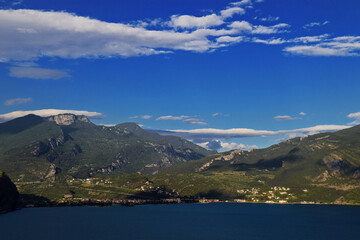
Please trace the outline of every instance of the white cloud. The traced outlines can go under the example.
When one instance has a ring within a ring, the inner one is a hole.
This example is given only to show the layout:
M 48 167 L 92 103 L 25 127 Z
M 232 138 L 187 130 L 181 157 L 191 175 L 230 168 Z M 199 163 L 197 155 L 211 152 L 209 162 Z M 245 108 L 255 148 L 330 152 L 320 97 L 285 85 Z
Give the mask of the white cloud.
M 90 118 L 100 118 L 102 117 L 102 113 L 94 112 L 82 111 L 74 110 L 70 110 L 50 109 L 41 109 L 43 110 L 23 111 L 16 111 L 4 114 L 0 114 L 0 119 L 5 121 L 14 119 L 20 117 L 25 116 L 30 114 L 34 114 L 42 117 L 46 117 L 55 115 L 68 113 L 78 115 L 84 115 Z
M 221 141 L 219 140 L 214 140 L 210 141 L 201 143 L 197 143 L 197 145 L 210 150 L 224 150 L 241 149 L 245 150 L 250 149 L 254 149 L 259 148 L 255 145 L 247 145 L 239 143 L 231 142 L 230 143 Z
M 257 17 L 254 19 L 259 19 L 261 21 L 268 22 L 277 21 L 281 18 L 272 16 L 269 15 L 268 17 L 258 18 Z
M 254 149 L 259 148 L 255 145 L 249 145 L 241 144 L 240 142 L 240 144 L 233 142 L 229 143 L 225 142 L 221 142 L 221 147 L 224 149 L 230 150 L 235 149 Z
M 275 45 L 287 43 L 302 43 L 306 44 L 309 43 L 313 43 L 317 42 L 326 41 L 329 36 L 329 34 L 322 34 L 324 35 L 311 36 L 307 36 L 299 37 L 292 39 L 273 38 L 262 40 L 264 39 L 254 38 L 253 37 L 252 41 L 258 43 L 262 43 L 270 45 Z
M 285 28 L 289 28 L 290 26 L 290 25 L 285 23 L 281 23 L 271 26 L 261 26 L 263 25 L 254 26 L 253 30 L 251 32 L 254 34 L 269 34 L 282 33 L 288 31 L 283 29 Z
M 213 113 L 212 116 L 215 117 L 219 116 L 223 116 L 227 117 L 231 115 L 227 114 L 216 112 L 218 113 Z
M 307 24 L 302 27 L 306 29 L 312 28 L 316 26 L 323 26 L 329 23 L 329 21 L 325 21 L 323 22 L 312 22 Z
M 280 23 L 272 26 L 254 25 L 253 25 L 246 21 L 235 21 L 230 24 L 229 23 L 229 27 L 240 32 L 247 32 L 253 34 L 273 34 L 286 32 L 289 31 L 284 29 L 291 27 L 289 26 L 291 25 L 284 23 Z
M 252 6 L 254 2 L 255 3 L 259 3 L 264 1 L 262 0 L 241 0 L 241 1 L 229 3 L 234 6 Z
M 141 118 L 144 119 L 148 119 L 152 118 L 152 115 L 142 115 Z
M 300 118 L 296 117 L 292 117 L 287 115 L 282 115 L 280 116 L 275 116 L 274 119 L 279 120 L 296 120 Z
M 221 16 L 219 16 L 215 14 L 199 17 L 187 15 L 175 15 L 171 16 L 171 20 L 168 24 L 172 27 L 179 28 L 177 27 L 184 28 L 207 28 L 209 27 L 222 25 L 224 22 Z
M 282 44 L 287 42 L 287 41 L 280 38 L 274 38 L 263 40 L 264 39 L 254 38 L 251 40 L 256 43 L 261 43 L 269 45 L 277 45 Z
M 34 10 L 28 9 L 0 9 L 0 31 L 2 35 L 0 39 L 0 62 L 35 61 L 42 57 L 80 58 L 115 57 L 126 57 L 172 53 L 179 50 L 203 53 L 208 52 L 240 42 L 257 42 L 269 45 L 299 43 L 296 45 L 288 46 L 282 50 L 286 52 L 299 55 L 320 56 L 355 56 L 360 55 L 360 41 L 359 36 L 342 36 L 331 39 L 325 34 L 318 36 L 302 36 L 292 39 L 271 38 L 264 40 L 256 38 L 250 39 L 247 35 L 261 34 L 266 35 L 289 32 L 290 25 L 286 23 L 280 23 L 272 26 L 254 25 L 249 22 L 236 20 L 227 21 L 236 15 L 245 13 L 245 9 L 260 1 L 250 0 L 243 0 L 236 2 L 230 3 L 228 7 L 218 13 L 214 13 L 203 16 L 181 15 L 174 15 L 167 19 L 148 19 L 126 23 L 112 23 L 64 12 Z M 9 69 L 14 76 L 28 76 L 36 78 L 59 78 L 69 76 L 66 72 L 53 69 L 36 68 L 32 66 L 27 69 L 14 67 Z M 270 16 L 259 20 L 278 20 L 278 18 Z M 309 25 L 315 26 L 319 24 L 326 25 L 328 21 L 320 23 L 313 22 Z
M 236 37 L 227 36 L 223 36 L 218 38 L 215 40 L 219 43 L 234 43 L 239 42 L 243 40 L 243 37 L 240 36 Z
M 66 72 L 54 69 L 39 68 L 27 67 L 11 67 L 9 68 L 10 72 L 9 75 L 13 77 L 20 78 L 44 79 L 59 79 L 71 76 Z
M 287 47 L 283 51 L 288 52 L 294 54 L 312 56 L 360 56 L 360 36 L 345 36 L 337 37 L 330 39 L 326 39 L 327 35 L 318 36 L 321 42 L 311 45 L 299 45 Z M 324 36 L 321 40 L 321 36 Z
M 242 8 L 238 7 L 232 7 L 221 11 L 220 13 L 223 18 L 229 18 L 236 14 L 244 14 L 245 12 L 246 11 Z
M 300 112 L 299 115 L 304 116 L 306 116 L 308 114 L 304 112 Z
M 186 118 L 187 118 L 189 117 L 184 115 L 178 116 L 166 115 L 168 116 L 161 116 L 156 119 L 157 120 L 182 120 Z
M 239 32 L 244 31 L 252 31 L 253 29 L 252 25 L 249 22 L 245 21 L 236 21 L 232 22 L 229 26 L 231 28 L 235 29 Z
M 133 116 L 129 117 L 129 119 L 138 119 L 140 117 L 138 116 Z
M 12 64 L 16 66 L 23 67 L 33 67 L 38 66 L 38 64 L 34 62 L 30 62 L 25 61 L 21 62 L 13 62 Z
M 170 16 L 170 21 L 160 19 L 139 21 L 130 24 L 106 22 L 65 12 L 45 11 L 25 9 L 11 10 L 0 9 L 0 31 L 3 35 L 0 39 L 0 62 L 23 61 L 32 61 L 42 57 L 80 58 L 107 57 L 127 57 L 143 55 L 166 54 L 178 50 L 198 52 L 209 52 L 220 47 L 224 47 L 241 40 L 239 34 L 266 34 L 281 33 L 289 25 L 284 23 L 272 26 L 256 26 L 244 21 L 232 21 L 225 23 L 229 26 L 224 26 L 224 19 L 232 17 L 236 14 L 244 14 L 243 8 L 236 6 L 221 10 L 219 15 L 215 13 L 203 16 L 179 15 Z M 252 5 L 253 1 L 246 1 L 247 3 Z M 157 28 L 151 29 L 152 25 Z M 214 40 L 214 36 L 219 37 Z
M 207 125 L 207 123 L 202 121 L 199 119 L 194 118 L 191 118 L 183 120 L 183 122 L 184 122 L 188 124 L 197 125 Z
M 277 131 L 277 134 L 296 134 L 311 135 L 323 132 L 329 132 L 341 130 L 348 128 L 349 128 L 349 126 L 339 125 L 318 125 L 316 126 L 292 130 L 283 130 Z
M 316 56 L 346 56 L 353 55 L 355 54 L 349 52 L 348 49 L 340 49 L 328 47 L 326 47 L 319 45 L 312 46 L 300 45 L 302 46 L 297 46 L 287 47 L 283 50 L 286 52 L 299 55 Z
M 33 100 L 31 99 L 33 98 L 16 98 L 14 99 L 9 99 L 4 102 L 4 105 L 9 106 L 14 105 L 18 105 L 27 103 Z
M 105 57 L 119 56 L 128 57 L 142 55 L 150 55 L 164 53 L 168 53 L 174 50 L 179 50 L 203 52 L 217 46 L 209 40 L 207 35 L 203 35 L 193 32 L 179 32 L 172 30 L 148 30 L 144 28 L 120 23 L 111 23 L 63 12 L 59 12 L 21 9 L 19 10 L 0 10 L 0 31 L 3 35 L 0 39 L 0 56 L 2 62 L 14 60 L 30 60 L 46 56 L 52 57 L 73 58 L 107 56 Z M 214 19 L 220 18 L 216 16 L 205 18 L 207 23 L 198 23 L 199 25 L 206 26 L 215 24 Z M 18 28 L 27 29 L 33 30 L 22 31 L 17 30 Z M 219 19 L 216 24 L 220 24 L 223 20 Z
M 348 115 L 346 116 L 349 118 L 353 118 L 356 120 L 350 123 L 349 124 L 349 125 L 353 125 L 360 124 L 360 112 L 355 112 L 357 113 L 351 113 Z
M 306 43 L 319 42 L 324 40 L 328 38 L 329 36 L 329 34 L 322 34 L 324 35 L 312 36 L 308 36 L 298 37 L 290 41 L 293 42 L 299 42 Z
M 338 125 L 318 125 L 313 127 L 290 130 L 268 131 L 270 130 L 257 130 L 244 128 L 222 129 L 207 128 L 188 130 L 154 130 L 160 134 L 169 135 L 174 135 L 182 137 L 187 139 L 191 139 L 195 142 L 203 142 L 210 141 L 214 139 L 231 139 L 238 138 L 257 137 L 261 137 L 281 135 L 297 134 L 306 135 L 310 135 L 323 132 L 329 132 L 341 130 L 348 128 L 350 126 Z

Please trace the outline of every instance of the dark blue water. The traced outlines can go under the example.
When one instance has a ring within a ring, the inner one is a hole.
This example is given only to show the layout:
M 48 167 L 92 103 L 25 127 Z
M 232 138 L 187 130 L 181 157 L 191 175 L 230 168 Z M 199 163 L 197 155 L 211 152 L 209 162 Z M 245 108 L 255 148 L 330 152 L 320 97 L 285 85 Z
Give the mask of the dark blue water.
M 0 240 L 17 239 L 45 239 L 54 240 L 59 239 L 63 240 L 74 239 L 94 239 L 179 240 L 191 239 L 202 240 L 215 240 L 240 239 L 249 240 L 262 239 L 266 240 L 277 239 L 293 240 L 298 239 L 306 240 L 317 239 L 336 240 L 359 239 L 360 221 L 360 207 L 342 206 L 296 205 L 237 204 L 217 203 L 219 204 L 188 204 L 166 205 L 146 205 L 131 207 L 116 206 L 110 207 L 75 207 L 26 209 L 6 214 L 0 215 Z

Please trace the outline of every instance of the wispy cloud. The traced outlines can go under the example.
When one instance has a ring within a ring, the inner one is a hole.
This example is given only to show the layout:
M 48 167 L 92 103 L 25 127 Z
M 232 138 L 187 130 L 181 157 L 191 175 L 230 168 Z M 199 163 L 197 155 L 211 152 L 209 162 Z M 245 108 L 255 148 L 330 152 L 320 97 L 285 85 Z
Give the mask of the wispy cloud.
M 341 37 L 337 37 L 330 39 L 325 39 L 318 43 L 311 45 L 298 45 L 284 48 L 284 51 L 290 53 L 299 55 L 318 56 L 360 56 L 360 36 L 343 36 Z
M 255 3 L 259 3 L 264 1 L 262 0 L 243 0 L 239 1 L 230 3 L 230 5 L 237 6 L 251 6 Z
M 27 67 L 11 67 L 9 69 L 10 71 L 9 75 L 13 77 L 20 78 L 44 79 L 59 79 L 71 76 L 67 73 L 63 71 L 54 69 L 39 68 Z
M 281 115 L 279 116 L 275 116 L 274 119 L 277 120 L 296 120 L 300 118 L 296 117 L 292 117 L 287 115 Z
M 157 120 L 182 120 L 189 117 L 190 116 L 184 116 L 186 115 L 177 116 L 168 115 L 164 116 L 161 116 L 156 119 Z
M 352 113 L 346 116 L 349 118 L 352 118 L 356 120 L 350 123 L 349 124 L 349 125 L 353 125 L 360 124 L 360 112 L 355 112 L 357 113 Z
M 128 118 L 131 119 L 140 119 L 138 118 L 142 119 L 146 119 L 144 120 L 150 119 L 154 116 L 151 115 L 142 115 L 138 116 L 132 116 Z
M 230 3 L 222 9 L 202 16 L 197 16 L 182 14 L 173 15 L 163 19 L 159 18 L 122 23 L 107 22 L 66 12 L 46 11 L 26 9 L 0 9 L 0 31 L 3 35 L 0 39 L 0 62 L 29 61 L 35 61 L 41 57 L 80 58 L 115 57 L 124 57 L 143 56 L 173 53 L 177 51 L 188 51 L 200 53 L 208 53 L 235 44 L 240 44 L 244 42 L 254 42 L 270 45 L 289 44 L 284 48 L 284 52 L 298 55 L 319 56 L 359 56 L 359 41 L 346 36 L 330 39 L 326 38 L 318 39 L 303 36 L 293 39 L 286 38 L 285 33 L 291 32 L 291 26 L 284 22 L 273 25 L 268 25 L 264 23 L 280 20 L 279 18 L 270 16 L 263 18 L 257 18 L 265 24 L 257 25 L 244 20 L 240 15 L 244 14 L 256 3 L 263 2 L 259 0 L 243 0 Z M 52 78 L 57 79 L 69 76 L 66 72 L 53 69 L 32 68 L 24 69 L 14 67 L 11 71 L 12 76 L 39 78 Z M 307 24 L 307 28 L 322 25 L 327 25 L 328 21 L 314 22 Z M 252 38 L 255 35 L 269 36 L 269 39 Z
M 220 13 L 223 18 L 229 18 L 234 16 L 232 15 L 239 14 L 245 14 L 245 10 L 243 8 L 237 7 L 230 7 L 226 9 L 221 11 Z
M 214 139 L 232 139 L 237 138 L 260 137 L 265 137 L 270 136 L 295 134 L 302 135 L 310 135 L 323 132 L 329 132 L 336 131 L 344 129 L 349 128 L 349 126 L 339 125 L 318 125 L 312 127 L 296 129 L 292 130 L 280 130 L 276 131 L 264 130 L 258 130 L 243 128 L 223 129 L 205 128 L 201 129 L 185 130 L 153 130 L 159 134 L 170 135 L 174 135 L 182 137 L 187 139 L 191 139 L 198 143 L 208 142 Z
M 286 23 L 281 23 L 274 25 L 270 26 L 258 25 L 254 25 L 246 21 L 235 21 L 230 24 L 229 23 L 229 27 L 240 32 L 246 33 L 247 32 L 251 34 L 261 34 L 265 35 L 281 33 L 288 32 L 287 28 L 290 28 L 290 25 Z
M 304 112 L 300 112 L 299 115 L 304 116 L 306 116 L 308 114 Z
M 329 23 L 329 21 L 326 21 L 322 22 L 312 22 L 307 24 L 303 26 L 303 28 L 308 29 L 318 26 L 323 26 Z
M 280 38 L 276 38 L 266 39 L 253 38 L 252 41 L 253 42 L 257 43 L 261 43 L 269 45 L 277 45 L 282 44 L 288 42 L 285 40 Z
M 27 103 L 32 101 L 32 98 L 16 98 L 14 99 L 9 99 L 5 101 L 4 100 L 4 105 L 9 106 L 14 105 L 18 105 Z
M 152 115 L 143 115 L 141 116 L 140 117 L 140 118 L 145 119 L 151 119 L 152 117 Z
M 250 31 L 254 34 L 268 34 L 283 33 L 288 31 L 289 30 L 285 30 L 290 27 L 290 25 L 285 23 L 282 23 L 271 26 L 261 26 L 263 25 L 254 26 L 252 31 Z
M 331 35 L 327 34 L 323 34 L 321 35 L 311 36 L 307 36 L 299 37 L 286 41 L 289 42 L 293 42 L 297 43 L 298 42 L 305 43 L 309 43 L 320 42 L 325 40 Z
M 310 43 L 315 43 L 323 41 L 326 41 L 327 39 L 330 35 L 328 34 L 322 34 L 324 35 L 308 36 L 298 37 L 291 39 L 276 38 L 274 37 L 267 39 L 252 38 L 252 40 L 250 41 L 257 43 L 261 43 L 269 45 L 276 45 L 288 43 L 288 44 L 301 43 L 307 44 Z
M 182 15 L 173 15 L 166 19 L 141 20 L 130 23 L 115 23 L 102 21 L 65 12 L 47 11 L 24 9 L 13 10 L 9 9 L 0 10 L 0 30 L 3 34 L 0 40 L 1 62 L 35 60 L 42 57 L 78 58 L 97 57 L 109 57 L 120 56 L 125 57 L 171 53 L 178 50 L 198 52 L 210 52 L 218 48 L 228 46 L 233 43 L 239 42 L 245 33 L 242 24 L 248 25 L 247 34 L 272 34 L 279 33 L 288 25 L 284 23 L 272 26 L 253 25 L 244 21 L 240 22 L 232 19 L 237 15 L 241 15 L 246 13 L 245 9 L 260 1 L 252 1 L 246 0 L 229 4 L 219 11 L 204 16 Z
M 84 115 L 90 118 L 101 118 L 103 114 L 98 112 L 81 111 L 77 110 L 70 110 L 50 109 L 44 109 L 40 110 L 22 111 L 16 111 L 4 114 L 0 114 L 0 119 L 5 121 L 14 119 L 16 118 L 25 116 L 30 114 L 34 114 L 42 117 L 46 117 L 55 115 L 68 113 L 78 115 Z
M 227 117 L 231 115 L 227 114 L 216 112 L 218 113 L 213 113 L 212 116 L 214 117 L 223 116 Z
M 183 120 L 183 122 L 188 123 L 186 124 L 199 125 L 207 125 L 207 123 L 200 120 L 201 119 L 194 118 L 191 118 Z
M 257 17 L 254 18 L 264 22 L 270 22 L 277 21 L 281 18 L 277 16 L 278 17 L 276 17 L 269 15 L 268 17 L 263 17 L 261 18 Z

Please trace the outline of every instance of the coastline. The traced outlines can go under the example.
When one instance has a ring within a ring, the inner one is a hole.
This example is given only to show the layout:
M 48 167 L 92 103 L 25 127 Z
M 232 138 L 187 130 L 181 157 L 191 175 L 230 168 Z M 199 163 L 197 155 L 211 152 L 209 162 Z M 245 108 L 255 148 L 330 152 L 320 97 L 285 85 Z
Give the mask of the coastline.
M 289 202 L 285 203 L 273 202 L 259 202 L 241 201 L 243 202 L 226 200 L 210 199 L 206 199 L 204 202 L 204 199 L 187 198 L 185 199 L 177 198 L 175 199 L 111 199 L 83 199 L 80 201 L 63 201 L 59 202 L 37 203 L 29 203 L 25 205 L 22 205 L 15 209 L 13 211 L 20 210 L 24 208 L 54 207 L 77 207 L 88 206 L 99 207 L 120 206 L 124 206 L 131 207 L 139 205 L 155 205 L 178 204 L 209 204 L 218 203 L 241 204 L 256 204 L 279 205 L 305 205 L 338 206 L 355 206 L 360 207 L 360 203 L 356 204 L 344 203 L 334 203 L 312 202 Z M 0 214 L 4 214 L 12 211 L 8 211 Z

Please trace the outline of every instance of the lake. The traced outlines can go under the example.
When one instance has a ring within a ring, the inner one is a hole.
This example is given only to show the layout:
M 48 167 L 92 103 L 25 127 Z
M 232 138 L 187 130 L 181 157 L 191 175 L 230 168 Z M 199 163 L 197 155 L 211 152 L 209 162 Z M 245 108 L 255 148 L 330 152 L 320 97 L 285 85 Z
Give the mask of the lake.
M 175 240 L 193 239 L 200 240 L 213 240 L 242 239 L 246 240 L 275 239 L 284 239 L 288 240 L 301 239 L 307 240 L 332 239 L 342 240 L 359 238 L 360 220 L 360 206 L 302 205 L 241 204 L 232 203 L 216 203 L 212 204 L 185 204 L 163 205 L 141 205 L 133 207 L 116 206 L 108 207 L 68 207 L 24 209 L 6 214 L 0 215 L 0 240 L 15 239 L 47 239 L 51 240 L 62 239 L 100 239 Z

